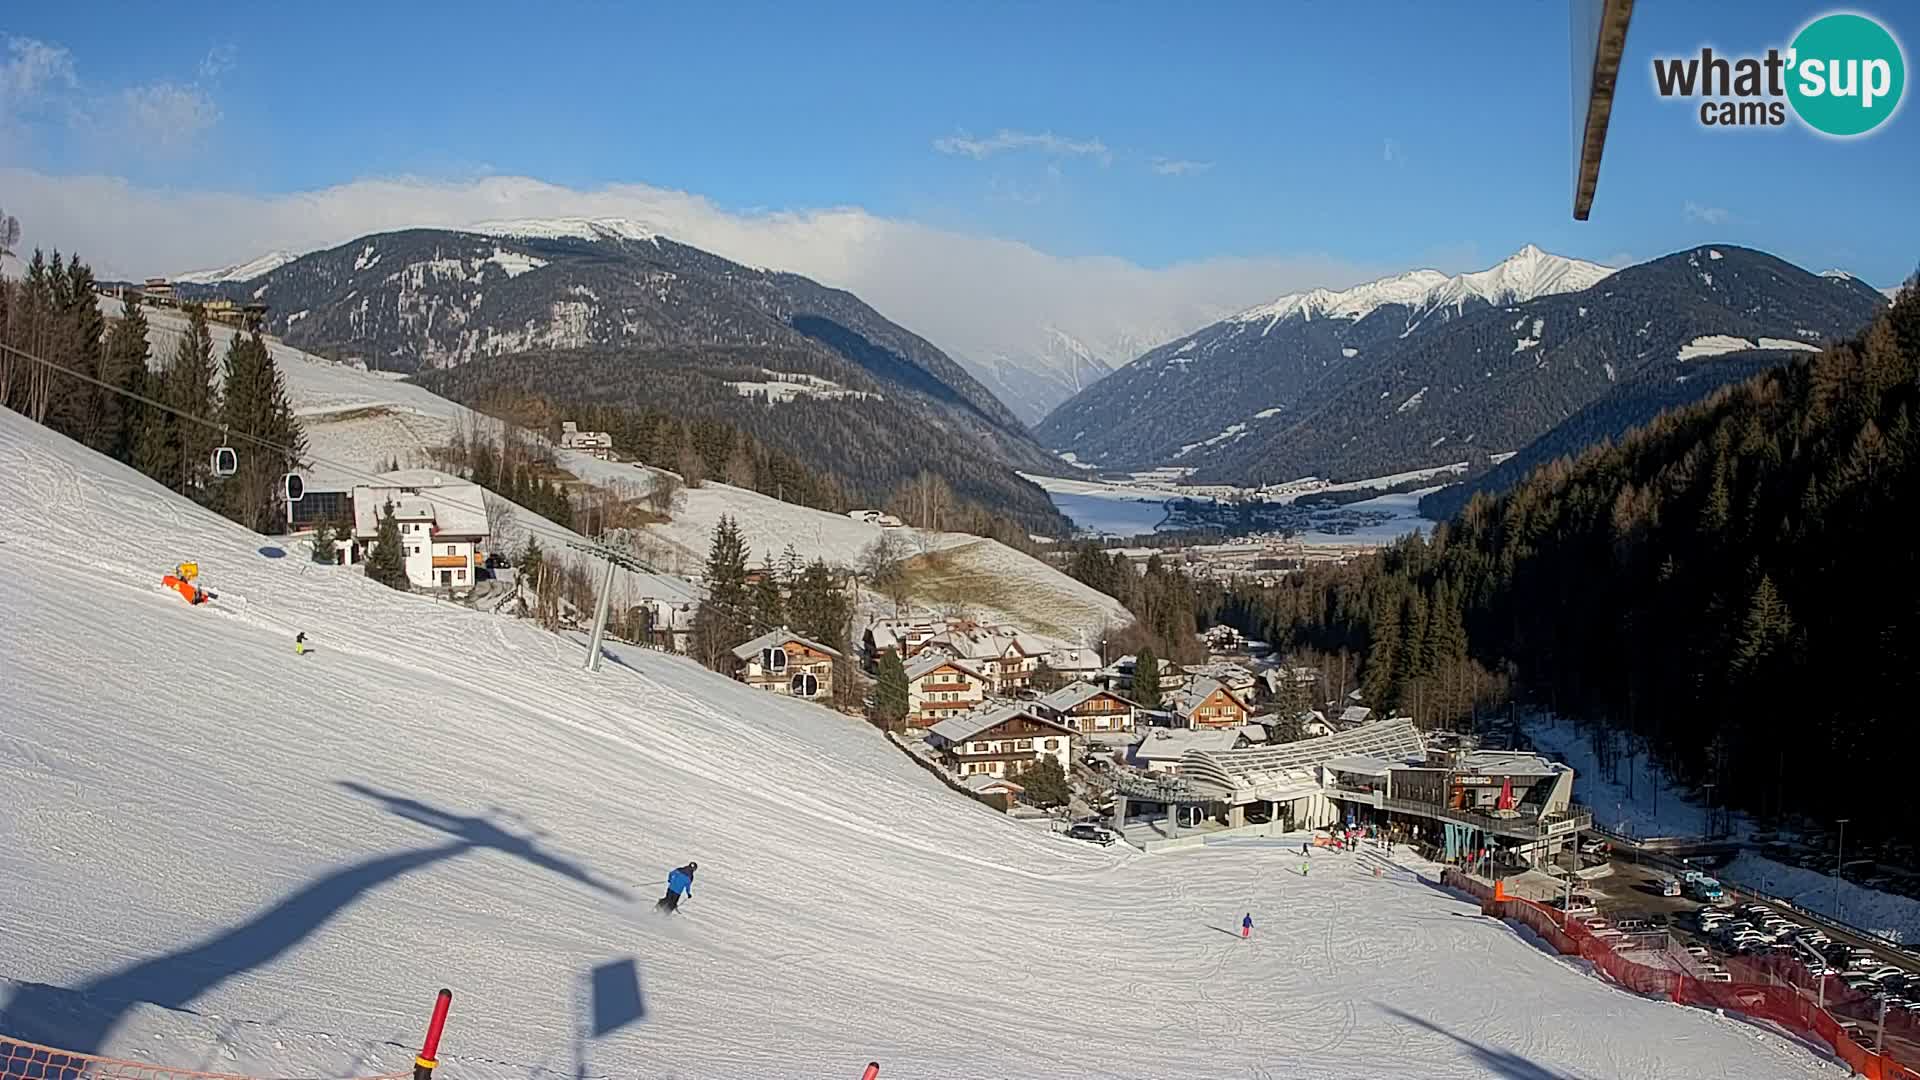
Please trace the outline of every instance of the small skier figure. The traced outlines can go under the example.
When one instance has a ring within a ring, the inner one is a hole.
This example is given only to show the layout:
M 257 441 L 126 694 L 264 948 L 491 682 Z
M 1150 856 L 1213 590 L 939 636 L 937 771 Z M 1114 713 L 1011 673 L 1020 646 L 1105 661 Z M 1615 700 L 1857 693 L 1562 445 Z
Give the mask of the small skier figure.
M 1308 876 L 1309 863 L 1303 861 L 1301 871 L 1303 877 Z
M 662 910 L 668 913 L 675 913 L 683 896 L 689 897 L 693 875 L 697 868 L 697 862 L 690 862 L 685 866 L 674 869 L 669 876 L 667 884 L 667 892 L 656 904 L 657 910 Z
M 303 631 L 296 635 L 295 644 L 295 650 L 297 655 L 303 655 L 306 650 L 306 637 Z
M 1247 913 L 1243 918 L 1241 925 L 1241 936 L 1244 940 L 1250 938 L 1252 926 L 1251 913 Z

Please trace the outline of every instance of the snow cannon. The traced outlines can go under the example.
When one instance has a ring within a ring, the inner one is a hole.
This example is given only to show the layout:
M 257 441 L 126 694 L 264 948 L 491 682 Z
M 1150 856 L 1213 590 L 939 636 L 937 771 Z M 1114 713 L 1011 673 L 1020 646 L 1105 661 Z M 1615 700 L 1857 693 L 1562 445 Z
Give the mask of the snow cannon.
M 196 584 L 199 574 L 197 563 L 185 562 L 178 565 L 174 572 L 164 575 L 162 579 L 162 585 L 178 592 L 188 603 L 196 605 L 204 602 L 210 597 Z

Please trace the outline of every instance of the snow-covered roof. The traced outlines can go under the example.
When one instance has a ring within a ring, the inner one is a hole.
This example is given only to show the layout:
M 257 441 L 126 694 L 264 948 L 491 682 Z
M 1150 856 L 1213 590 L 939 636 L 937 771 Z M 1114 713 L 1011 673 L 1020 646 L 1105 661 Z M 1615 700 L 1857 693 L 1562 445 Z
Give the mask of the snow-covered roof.
M 1355 705 L 1345 708 L 1339 718 L 1341 724 L 1360 724 L 1366 722 L 1373 712 L 1369 707 Z
M 747 642 L 732 650 L 733 655 L 738 659 L 747 660 L 761 653 L 764 649 L 777 647 L 790 642 L 797 642 L 811 649 L 836 658 L 843 654 L 827 646 L 803 637 L 785 627 L 779 627 Z
M 1359 757 L 1392 763 L 1425 759 L 1425 747 L 1418 730 L 1410 720 L 1395 719 L 1366 725 L 1323 737 L 1263 747 L 1199 751 L 1181 761 L 1181 772 L 1200 783 L 1227 793 L 1241 793 L 1259 797 L 1288 797 L 1320 790 L 1314 770 L 1342 758 Z
M 1114 692 L 1084 681 L 1076 681 L 1040 698 L 1038 703 L 1048 708 L 1058 711 L 1067 711 L 1103 694 L 1109 695 L 1126 702 L 1132 707 L 1135 703 Z
M 1463 755 L 1456 761 L 1456 768 L 1467 773 L 1482 773 L 1495 776 L 1544 777 L 1556 775 L 1567 767 L 1533 753 L 1516 751 L 1478 750 Z
M 1050 666 L 1059 671 L 1091 672 L 1099 670 L 1102 666 L 1097 650 L 1083 647 L 1058 648 L 1048 655 L 1047 661 Z
M 992 791 L 1006 790 L 1017 794 L 1024 791 L 1024 786 L 1005 778 L 983 773 L 978 773 L 964 778 L 960 781 L 961 785 L 971 791 L 982 794 Z
M 1241 736 L 1250 743 L 1266 743 L 1269 739 L 1269 732 L 1264 725 L 1257 723 L 1249 723 L 1238 729 Z
M 1226 751 L 1232 749 L 1241 736 L 1239 728 L 1217 729 L 1185 729 L 1153 728 L 1148 731 L 1133 752 L 1136 759 L 1147 761 L 1177 761 L 1190 750 L 1213 751 Z
M 1324 767 L 1331 770 L 1371 776 L 1385 776 L 1390 770 L 1392 764 L 1379 758 L 1363 755 L 1346 755 L 1326 761 Z
M 928 729 L 929 733 L 947 741 L 957 743 L 969 740 L 1008 720 L 1022 716 L 1068 735 L 1074 734 L 1070 729 L 1039 716 L 1025 707 L 1015 704 L 1004 704 L 973 711 L 944 719 Z
M 1010 648 L 1017 647 L 1022 654 L 1028 656 L 1046 656 L 1051 651 L 1047 643 L 1010 627 L 988 628 L 952 626 L 922 642 L 922 648 L 945 648 L 964 658 L 975 659 L 989 659 L 1004 656 Z
M 905 671 L 909 681 L 921 678 L 943 667 L 951 666 L 984 681 L 985 677 L 970 661 L 950 657 L 940 652 L 921 652 L 905 664 Z
M 355 535 L 368 538 L 377 534 L 380 518 L 388 501 L 394 504 L 396 519 L 404 521 L 432 521 L 436 534 L 487 537 L 489 533 L 484 490 L 474 483 L 448 474 L 426 469 L 409 469 L 380 474 L 378 484 L 355 485 L 352 489 Z

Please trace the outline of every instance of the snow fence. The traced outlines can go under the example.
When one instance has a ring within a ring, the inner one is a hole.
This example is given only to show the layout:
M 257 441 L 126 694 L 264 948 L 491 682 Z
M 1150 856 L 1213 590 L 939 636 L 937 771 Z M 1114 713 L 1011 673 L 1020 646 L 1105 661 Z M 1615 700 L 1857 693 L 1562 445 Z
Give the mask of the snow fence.
M 1475 897 L 1486 914 L 1526 926 L 1564 955 L 1581 957 L 1612 981 L 1643 995 L 1665 998 L 1679 1004 L 1726 1011 L 1773 1023 L 1803 1038 L 1815 1039 L 1832 1047 L 1836 1056 L 1857 1074 L 1873 1080 L 1920 1080 L 1915 1064 L 1867 1049 L 1842 1027 L 1840 1013 L 1870 1036 L 1879 1023 L 1876 1003 L 1828 976 L 1824 1009 L 1815 1003 L 1821 989 L 1802 965 L 1788 957 L 1730 958 L 1724 963 L 1734 982 L 1708 982 L 1681 970 L 1641 963 L 1557 910 L 1529 901 L 1495 894 L 1494 887 L 1451 868 L 1443 871 L 1442 884 Z M 1913 1013 L 1891 1010 L 1885 1020 L 1887 1034 L 1920 1039 Z
M 69 1051 L 16 1040 L 0 1035 L 0 1078 L 7 1080 L 259 1080 L 251 1077 L 168 1067 Z M 362 1080 L 409 1080 L 415 1074 L 410 1070 L 402 1073 L 383 1074 Z

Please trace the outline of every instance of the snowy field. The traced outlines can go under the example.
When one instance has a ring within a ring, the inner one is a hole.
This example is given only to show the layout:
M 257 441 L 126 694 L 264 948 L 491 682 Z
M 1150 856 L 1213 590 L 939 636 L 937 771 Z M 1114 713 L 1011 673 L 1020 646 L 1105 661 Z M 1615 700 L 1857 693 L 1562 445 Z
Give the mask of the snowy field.
M 1126 537 L 1153 532 L 1165 518 L 1165 504 L 1172 498 L 1207 498 L 1098 482 L 1022 474 L 1045 490 L 1056 507 L 1082 529 L 1101 534 Z M 1377 523 L 1346 533 L 1311 528 L 1299 535 L 1305 543 L 1383 546 L 1408 534 L 1429 530 L 1434 522 L 1419 515 L 1417 505 L 1422 496 L 1438 489 L 1438 485 L 1409 492 L 1382 495 L 1316 515 L 1316 519 L 1330 519 L 1342 511 L 1383 511 L 1391 515 Z M 1465 469 L 1462 464 L 1332 485 L 1310 479 L 1261 491 L 1262 499 L 1289 504 L 1302 495 L 1316 492 L 1361 490 L 1440 476 Z
M 614 1077 L 853 1077 L 873 1058 L 886 1078 L 1061 1077 L 1777 1078 L 1845 1075 L 1798 1045 L 1726 1017 L 1635 997 L 1596 980 L 1408 874 L 1375 878 L 1342 856 L 1318 856 L 1308 878 L 1286 852 L 1254 847 L 1151 857 L 1077 844 L 1017 823 L 949 792 L 860 722 L 733 684 L 678 659 L 636 649 L 588 676 L 575 640 L 373 584 L 360 575 L 306 563 L 11 413 L 0 412 L 0 504 L 59 512 L 0 514 L 0 650 L 6 705 L 0 764 L 0 1031 L 35 1041 L 200 1069 L 292 1076 L 405 1071 L 435 990 L 457 993 L 440 1064 L 449 1080 Z M 171 558 L 197 558 L 219 601 L 192 609 L 157 583 Z M 668 867 L 692 859 L 702 864 L 685 913 L 669 920 L 648 910 Z M 1249 943 L 1229 931 L 1250 910 L 1257 930 Z M 296 630 L 319 651 L 294 655 Z

